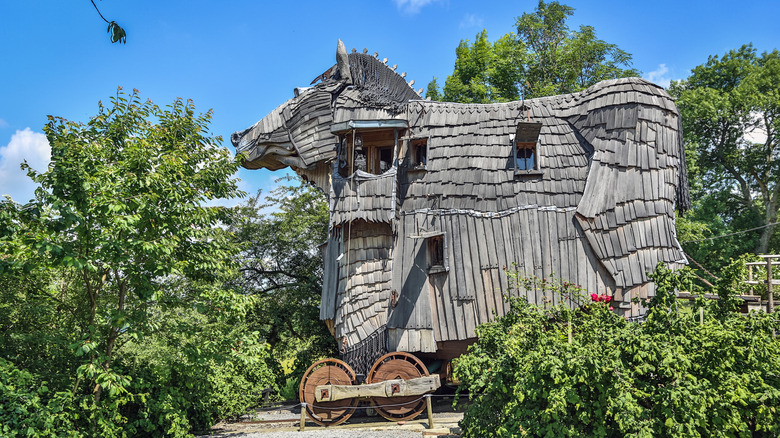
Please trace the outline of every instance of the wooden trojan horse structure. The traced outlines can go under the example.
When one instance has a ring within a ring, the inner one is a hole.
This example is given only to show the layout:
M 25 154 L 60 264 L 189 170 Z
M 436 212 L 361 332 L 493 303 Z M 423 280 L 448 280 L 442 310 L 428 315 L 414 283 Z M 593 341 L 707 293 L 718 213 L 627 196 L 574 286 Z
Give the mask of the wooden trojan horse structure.
M 426 377 L 443 363 L 461 354 L 476 337 L 475 327 L 507 312 L 506 296 L 523 296 L 533 303 L 560 302 L 543 290 L 522 290 L 508 280 L 505 269 L 515 269 L 523 276 L 543 278 L 552 276 L 613 297 L 615 311 L 627 317 L 639 316 L 643 308 L 633 299 L 653 296 L 655 287 L 648 277 L 659 261 L 673 267 L 687 262 L 675 235 L 675 210 L 689 207 L 679 113 L 669 95 L 662 88 L 637 77 L 605 81 L 578 93 L 497 104 L 467 104 L 425 101 L 395 68 L 365 52 L 348 54 L 339 40 L 336 64 L 253 126 L 233 134 L 232 141 L 246 168 L 275 170 L 288 167 L 328 195 L 330 211 L 329 234 L 324 250 L 324 278 L 320 314 L 342 347 L 342 360 L 327 359 L 311 366 L 301 384 L 301 397 L 311 417 L 320 424 L 336 424 L 348 418 L 359 397 L 368 396 L 388 420 L 416 417 L 424 408 L 419 395 L 439 386 L 438 376 Z M 366 385 L 356 385 L 355 371 L 366 376 Z

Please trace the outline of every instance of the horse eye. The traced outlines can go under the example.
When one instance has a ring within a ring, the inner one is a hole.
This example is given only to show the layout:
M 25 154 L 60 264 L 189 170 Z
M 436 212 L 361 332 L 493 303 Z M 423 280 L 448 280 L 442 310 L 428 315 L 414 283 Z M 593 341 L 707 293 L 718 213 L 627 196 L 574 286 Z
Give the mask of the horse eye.
M 294 89 L 294 96 L 297 97 L 301 94 L 310 89 L 312 87 L 297 87 L 295 88 Z

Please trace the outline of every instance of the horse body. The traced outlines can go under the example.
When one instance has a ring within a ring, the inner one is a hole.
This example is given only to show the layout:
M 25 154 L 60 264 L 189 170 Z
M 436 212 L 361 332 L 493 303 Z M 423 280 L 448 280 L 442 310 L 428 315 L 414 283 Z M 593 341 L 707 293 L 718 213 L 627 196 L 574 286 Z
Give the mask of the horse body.
M 636 77 L 601 82 L 580 93 L 499 104 L 465 104 L 423 101 L 402 76 L 371 55 L 346 52 L 340 42 L 336 64 L 312 88 L 302 91 L 251 127 L 231 136 L 238 153 L 246 155 L 245 167 L 276 170 L 288 166 L 329 195 L 330 217 L 321 313 L 352 363 L 367 362 L 385 351 L 407 351 L 442 359 L 457 356 L 476 336 L 476 326 L 508 311 L 506 295 L 519 295 L 541 305 L 563 302 L 577 307 L 577 300 L 515 286 L 505 271 L 518 270 L 521 276 L 556 277 L 594 292 L 612 294 L 617 312 L 631 318 L 644 310 L 631 299 L 652 297 L 655 288 L 647 275 L 659 261 L 674 267 L 687 263 L 674 233 L 674 209 L 689 207 L 679 116 L 673 101 L 662 88 Z

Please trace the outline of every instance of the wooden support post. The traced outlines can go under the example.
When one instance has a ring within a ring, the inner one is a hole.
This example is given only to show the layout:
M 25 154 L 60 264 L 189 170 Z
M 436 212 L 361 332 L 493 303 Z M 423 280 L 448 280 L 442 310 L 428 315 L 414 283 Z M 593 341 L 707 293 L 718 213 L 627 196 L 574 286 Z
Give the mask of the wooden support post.
M 569 316 L 568 327 L 568 342 L 570 345 L 573 341 L 572 329 L 571 320 L 571 316 Z
M 774 310 L 773 284 L 772 262 L 772 258 L 768 256 L 766 260 L 767 266 L 767 290 L 769 303 L 769 307 L 768 312 L 773 314 Z
M 700 309 L 700 325 L 704 326 L 703 325 L 704 319 L 704 310 L 702 306 Z
M 750 283 L 749 295 L 754 295 L 754 291 L 752 283 L 753 279 L 753 267 L 754 266 L 750 265 L 747 267 L 749 268 L 748 277 L 749 285 Z
M 299 431 L 303 431 L 305 430 L 306 412 L 306 403 L 301 403 L 301 411 L 300 418 Z
M 434 425 L 431 397 L 429 393 L 425 395 L 426 400 L 428 416 L 428 423 L 429 429 L 433 429 Z

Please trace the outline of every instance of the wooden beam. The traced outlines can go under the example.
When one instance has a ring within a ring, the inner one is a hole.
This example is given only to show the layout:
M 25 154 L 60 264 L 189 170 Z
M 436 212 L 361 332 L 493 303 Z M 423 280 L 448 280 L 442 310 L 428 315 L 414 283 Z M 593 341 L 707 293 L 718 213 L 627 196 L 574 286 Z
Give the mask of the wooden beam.
M 315 400 L 319 402 L 324 401 L 334 401 L 353 398 L 388 397 L 397 397 L 421 395 L 434 391 L 441 386 L 439 374 L 415 378 L 407 380 L 399 379 L 388 380 L 381 382 L 371 384 L 355 385 L 318 385 L 315 389 Z

